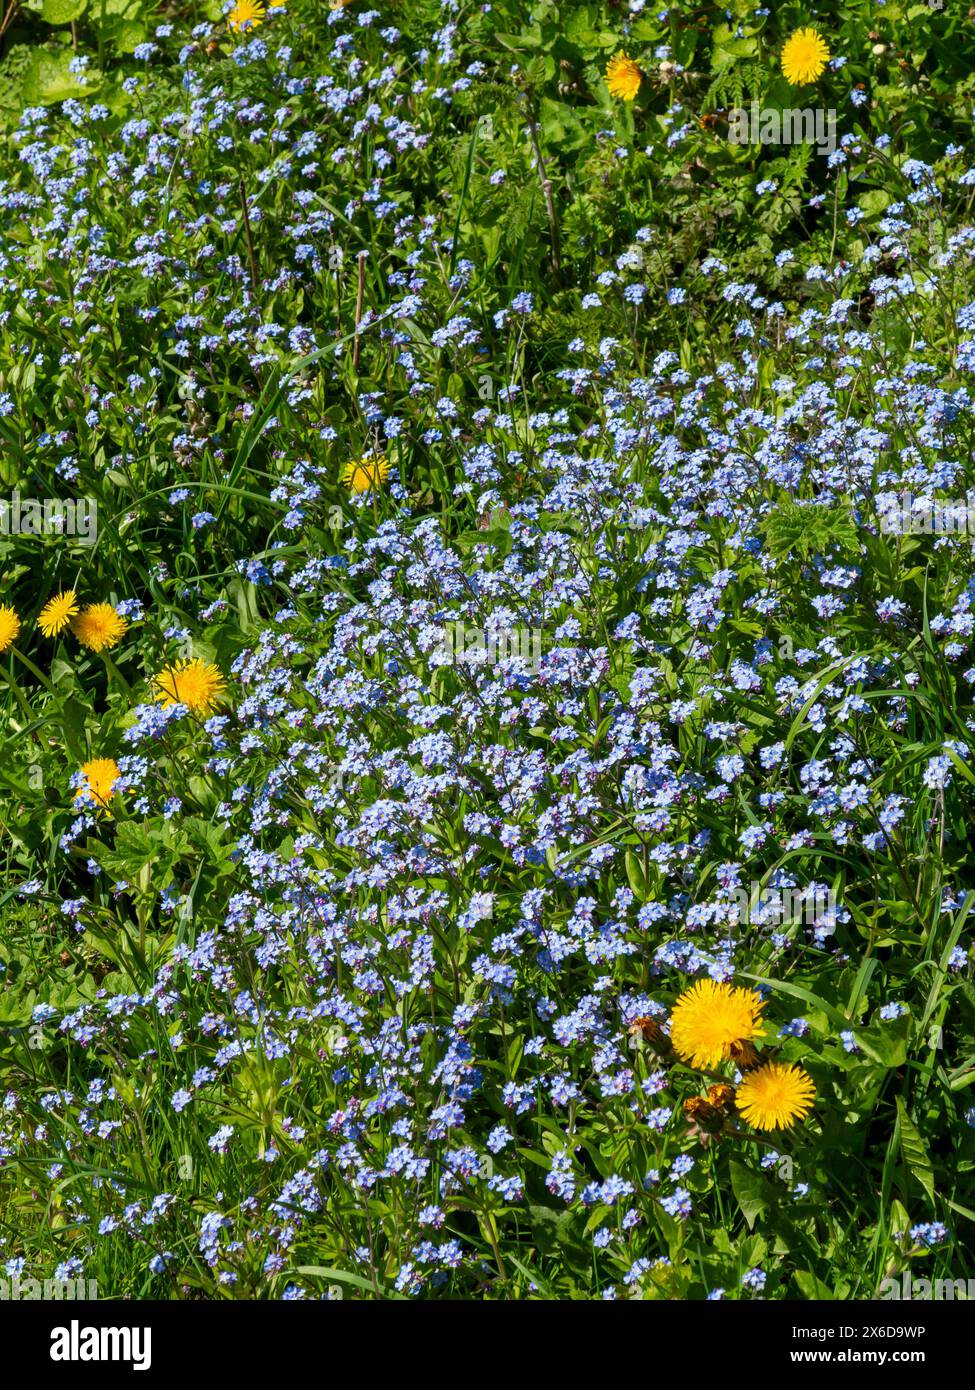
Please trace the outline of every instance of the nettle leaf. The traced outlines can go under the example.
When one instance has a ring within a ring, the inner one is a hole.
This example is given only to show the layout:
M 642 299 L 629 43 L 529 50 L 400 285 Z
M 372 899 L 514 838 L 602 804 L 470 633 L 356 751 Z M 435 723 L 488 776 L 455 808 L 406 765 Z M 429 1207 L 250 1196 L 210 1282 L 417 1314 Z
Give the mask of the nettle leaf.
M 849 508 L 842 504 L 827 506 L 812 502 L 801 502 L 780 499 L 760 525 L 773 557 L 780 560 L 791 558 L 801 561 L 808 561 L 814 556 L 837 549 L 845 553 L 858 553 L 860 544 L 857 529 Z

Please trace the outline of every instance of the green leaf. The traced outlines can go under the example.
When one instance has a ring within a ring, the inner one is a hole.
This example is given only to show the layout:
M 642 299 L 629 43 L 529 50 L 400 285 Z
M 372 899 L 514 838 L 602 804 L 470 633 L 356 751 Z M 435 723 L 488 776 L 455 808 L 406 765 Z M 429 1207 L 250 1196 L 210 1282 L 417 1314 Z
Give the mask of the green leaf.
M 27 0 L 27 8 L 40 15 L 45 22 L 54 25 L 61 25 L 70 23 L 83 15 L 88 6 L 88 0 Z
M 84 84 L 68 69 L 71 56 L 68 52 L 54 54 L 45 49 L 38 49 L 33 55 L 31 63 L 26 73 L 23 90 L 25 103 L 32 105 L 49 105 L 72 98 L 76 99 L 93 95 L 101 84 L 87 72 Z
M 833 1300 L 835 1295 L 833 1290 L 810 1272 L 802 1270 L 796 1270 L 794 1278 L 804 1298 L 810 1300 Z
M 746 972 L 741 972 L 743 978 L 753 981 L 775 991 L 801 999 L 821 1011 L 840 1029 L 846 1029 L 849 1025 L 849 1020 L 835 1007 L 808 989 L 788 981 L 774 980 L 767 977 Z
M 312 1265 L 310 1266 L 298 1266 L 294 1272 L 300 1275 L 325 1278 L 338 1283 L 344 1283 L 360 1289 L 375 1297 L 375 1290 L 372 1283 L 361 1276 L 337 1268 Z M 379 1284 L 381 1298 L 407 1302 L 406 1296 Z
M 141 0 L 99 0 L 89 15 L 89 21 L 94 24 L 103 40 L 122 52 L 131 52 L 146 36 Z
M 644 872 L 641 858 L 632 851 L 627 850 L 625 856 L 625 865 L 628 882 L 632 891 L 641 902 L 645 902 L 649 895 L 648 888 L 648 883 Z
M 910 1115 L 902 1097 L 897 1096 L 897 1106 L 901 1157 L 932 1203 L 935 1195 L 934 1169 L 921 1135 Z
M 529 1212 L 534 1242 L 540 1253 L 549 1255 L 574 1243 L 573 1227 L 575 1218 L 573 1212 L 557 1210 L 543 1205 L 530 1205 Z
M 537 1270 L 532 1270 L 516 1257 L 509 1253 L 508 1258 L 529 1282 L 535 1284 L 546 1298 L 554 1301 L 557 1297 L 551 1287 Z
M 779 500 L 775 507 L 763 521 L 762 528 L 772 554 L 779 560 L 793 558 L 801 562 L 808 562 L 812 557 L 834 548 L 845 553 L 857 554 L 859 550 L 859 538 L 850 508 L 842 503 L 826 506 L 820 503 Z
M 767 1186 L 762 1176 L 733 1158 L 729 1164 L 732 1188 L 748 1227 L 752 1230 L 758 1218 L 769 1206 Z
M 907 1058 L 908 1036 L 911 1025 L 910 1017 L 906 1016 L 887 1022 L 879 1022 L 866 1028 L 855 1030 L 855 1040 L 867 1057 L 888 1069 L 892 1069 L 903 1065 Z
M 857 198 L 858 205 L 867 215 L 881 213 L 889 204 L 891 200 L 890 192 L 880 189 L 872 189 Z

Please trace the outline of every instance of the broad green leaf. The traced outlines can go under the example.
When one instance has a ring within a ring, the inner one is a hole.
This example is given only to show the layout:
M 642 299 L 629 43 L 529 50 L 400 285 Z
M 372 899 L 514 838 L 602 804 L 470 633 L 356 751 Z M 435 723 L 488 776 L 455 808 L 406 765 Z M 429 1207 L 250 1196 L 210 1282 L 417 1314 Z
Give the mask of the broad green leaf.
M 88 0 L 27 0 L 27 7 L 40 15 L 45 22 L 54 25 L 61 25 L 70 23 L 81 17 L 85 12 L 88 6 Z
M 100 84 L 89 72 L 85 74 L 86 80 L 83 84 L 68 68 L 71 56 L 68 52 L 54 54 L 45 49 L 39 49 L 35 53 L 25 77 L 24 96 L 28 104 L 49 105 L 72 98 L 79 99 L 94 95 Z
M 737 1160 L 731 1159 L 729 1166 L 732 1188 L 749 1229 L 753 1229 L 758 1218 L 769 1206 L 767 1183 L 761 1174 L 755 1172 Z

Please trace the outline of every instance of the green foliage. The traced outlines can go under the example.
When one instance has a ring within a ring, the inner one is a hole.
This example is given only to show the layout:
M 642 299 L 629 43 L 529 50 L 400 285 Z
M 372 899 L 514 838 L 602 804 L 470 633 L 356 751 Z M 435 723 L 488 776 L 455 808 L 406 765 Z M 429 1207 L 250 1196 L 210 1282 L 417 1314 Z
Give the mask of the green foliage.
M 5 1083 L 34 1097 L 16 1124 L 46 1134 L 38 1098 L 108 1078 L 121 1133 L 105 1145 L 105 1171 L 129 1194 L 178 1191 L 177 1274 L 147 1275 L 145 1250 L 121 1235 L 100 1244 L 91 1269 L 118 1296 L 225 1296 L 190 1227 L 218 1200 L 271 1202 L 281 1188 L 269 1154 L 296 1157 L 295 1127 L 327 1131 L 346 1051 L 345 1021 L 315 1013 L 319 980 L 261 952 L 261 932 L 244 928 L 235 963 L 241 1018 L 258 977 L 282 1018 L 312 1020 L 293 1056 L 271 1055 L 256 1027 L 234 1067 L 179 1112 L 172 1097 L 226 1040 L 202 1029 L 186 1044 L 180 1010 L 127 1016 L 109 1046 L 83 1047 L 34 1017 L 39 1005 L 61 1018 L 96 1000 L 147 995 L 164 969 L 183 1009 L 209 1015 L 210 968 L 185 965 L 186 952 L 221 933 L 242 881 L 235 777 L 191 719 L 151 744 L 152 771 L 178 812 L 122 797 L 77 835 L 73 779 L 88 759 L 120 756 L 159 669 L 192 656 L 230 672 L 242 655 L 299 636 L 306 645 L 282 688 L 293 722 L 268 712 L 266 759 L 243 790 L 258 794 L 314 708 L 306 698 L 337 621 L 276 570 L 312 558 L 334 571 L 337 596 L 364 604 L 386 582 L 380 528 L 401 518 L 436 519 L 484 593 L 526 560 L 528 531 L 565 564 L 567 638 L 608 653 L 606 688 L 586 705 L 560 691 L 516 731 L 529 780 L 533 753 L 573 740 L 617 779 L 611 720 L 645 660 L 660 658 L 661 687 L 633 717 L 634 745 L 656 724 L 691 761 L 720 722 L 749 766 L 773 740 L 786 750 L 781 771 L 769 771 L 770 814 L 788 817 L 850 699 L 885 715 L 843 724 L 873 795 L 915 789 L 883 866 L 826 828 L 801 845 L 805 874 L 833 885 L 847 908 L 836 957 L 792 923 L 747 938 L 749 973 L 779 1027 L 800 1015 L 807 1029 L 768 1044 L 814 1077 L 814 1119 L 772 1142 L 739 1127 L 708 1143 L 675 1110 L 658 1132 L 638 1118 L 627 1094 L 557 1109 L 533 1095 L 514 1145 L 529 1195 L 517 1205 L 489 1188 L 450 1194 L 449 1224 L 476 1254 L 457 1278 L 474 1297 L 598 1298 L 608 1282 L 592 1237 L 607 1229 L 613 1285 L 644 1299 L 741 1296 L 743 1275 L 765 1261 L 768 1298 L 873 1298 L 886 1273 L 973 1255 L 975 1138 L 965 1119 L 975 1081 L 975 985 L 951 954 L 969 941 L 968 913 L 946 891 L 970 877 L 972 704 L 936 636 L 959 597 L 958 549 L 882 532 L 874 515 L 808 487 L 809 440 L 790 434 L 785 486 L 751 484 L 760 431 L 740 420 L 726 504 L 686 548 L 647 447 L 647 398 L 670 430 L 677 390 L 652 365 L 667 350 L 710 405 L 731 359 L 755 358 L 746 410 L 782 418 L 796 397 L 785 319 L 826 305 L 823 268 L 844 262 L 852 310 L 836 334 L 871 326 L 891 361 L 911 348 L 945 390 L 959 389 L 957 309 L 975 297 L 971 268 L 954 267 L 930 296 L 878 305 L 875 277 L 905 273 L 932 284 L 949 239 L 970 223 L 971 196 L 944 146 L 970 136 L 972 23 L 957 9 L 829 0 L 815 19 L 843 65 L 796 93 L 777 70 L 782 41 L 809 16 L 797 6 L 679 5 L 629 18 L 616 6 L 505 0 L 463 16 L 455 42 L 483 74 L 448 91 L 431 35 L 445 20 L 434 2 L 391 6 L 417 74 L 396 114 L 420 137 L 384 165 L 379 122 L 366 122 L 351 149 L 313 82 L 326 69 L 342 91 L 344 60 L 311 0 L 266 21 L 290 39 L 289 64 L 240 61 L 243 44 L 212 6 L 188 84 L 174 44 L 148 65 L 132 51 L 183 12 L 141 0 L 31 0 L 9 30 L 0 69 L 0 117 L 9 134 L 30 105 L 83 170 L 75 201 L 41 200 L 1 229 L 0 462 L 4 489 L 41 494 L 68 484 L 98 503 L 97 542 L 0 535 L 0 603 L 15 606 L 24 627 L 0 662 L 0 918 L 0 1061 Z M 340 988 L 375 965 L 392 1035 L 414 1030 L 418 1072 L 436 1067 L 445 1019 L 485 1005 L 478 1063 L 500 1084 L 526 1076 L 539 1019 L 505 1012 L 470 964 L 482 947 L 456 925 L 469 899 L 495 876 L 513 923 L 524 895 L 554 882 L 554 850 L 516 860 L 492 824 L 480 845 L 462 828 L 482 797 L 474 780 L 424 831 L 437 854 L 416 862 L 416 879 L 447 903 L 430 984 L 396 991 L 412 966 L 388 955 L 388 901 L 365 875 L 357 909 L 370 941 L 334 966 Z M 330 1170 L 326 1202 L 279 1271 L 241 1260 L 240 1296 L 279 1296 L 289 1281 L 389 1298 L 419 1230 L 409 1202 L 364 1195 Z M 592 890 L 616 910 L 626 893 L 651 910 L 674 893 L 653 853 L 667 840 L 691 861 L 702 823 L 713 855 L 734 866 L 755 815 L 730 782 L 705 801 L 690 777 L 658 831 L 635 830 L 621 789 L 575 788 L 567 761 L 565 792 L 613 819 L 572 830 L 577 860 L 607 846 L 617 857 Z M 98 1225 L 113 1186 L 87 1182 L 88 1132 L 50 1121 L 60 1149 L 0 1164 L 0 1201 L 19 1256 L 59 1261 Z M 791 103 L 837 108 L 840 135 L 856 136 L 835 175 L 814 146 L 737 146 L 728 140 L 729 112 L 754 100 L 780 112 Z M 266 845 L 287 866 L 304 838 L 324 875 L 359 874 L 342 800 L 317 801 L 295 782 L 284 828 L 268 819 Z M 355 651 L 360 737 L 403 743 L 401 711 L 369 694 L 394 667 L 404 705 L 424 680 L 445 704 L 463 679 L 379 647 Z M 828 627 L 810 604 L 811 576 L 843 565 L 862 578 L 863 601 L 827 629 L 885 677 L 864 693 L 847 654 L 797 677 L 782 653 L 816 649 Z M 40 608 L 61 590 L 143 609 L 109 651 L 38 635 Z M 836 391 L 894 451 L 933 464 L 932 425 L 879 399 L 880 349 Z M 595 544 L 570 453 L 550 443 L 552 416 L 606 467 L 606 485 L 639 499 L 646 521 L 605 527 Z M 624 1172 L 642 1216 L 632 1229 L 606 1200 L 571 1210 L 545 1186 L 554 1157 L 570 1150 L 581 1187 Z M 904 261 L 889 261 L 889 206 L 910 200 L 907 156 L 933 159 L 952 191 L 909 224 Z M 607 998 L 662 992 L 650 928 L 598 971 Z M 130 120 L 165 133 L 166 176 L 143 180 L 144 136 L 128 132 L 124 197 L 98 160 Z M 478 412 L 511 415 L 489 429 L 501 479 L 483 506 L 462 462 Z M 470 316 L 483 332 L 473 347 L 439 342 L 399 304 L 414 276 L 437 323 Z M 648 582 L 669 569 L 733 617 L 713 631 L 664 588 L 648 610 Z M 649 1176 L 689 1153 L 694 1225 L 662 1207 Z M 204 80 L 256 115 L 217 135 L 191 119 Z M 357 499 L 339 482 L 345 463 L 383 449 L 393 485 Z M 624 46 L 645 74 L 634 104 L 611 98 L 605 63 Z M 715 693 L 725 672 L 771 664 L 785 694 Z M 747 307 L 720 288 L 737 277 L 785 312 L 738 337 Z M 7 142 L 2 178 L 16 196 L 33 197 L 25 127 Z M 620 1060 L 652 1098 L 660 1058 L 621 1035 Z M 301 532 L 289 525 L 293 468 L 308 459 L 327 470 L 300 500 Z M 919 1221 L 951 1218 L 953 1244 L 931 1256 L 908 1233 Z M 920 768 L 948 746 L 956 774 L 945 796 L 920 782 Z M 323 780 L 351 753 L 316 715 Z M 351 84 L 389 84 L 376 35 Z M 653 614 L 637 649 L 611 635 L 641 606 Z M 545 930 L 561 931 L 583 889 L 565 883 Z M 406 209 L 437 230 L 413 247 L 394 228 Z M 507 757 L 513 726 L 484 719 L 486 745 Z M 190 359 L 201 318 L 232 335 Z M 537 1002 L 561 992 L 560 973 L 539 968 L 531 983 Z M 71 257 L 83 236 L 104 260 L 91 280 Z M 775 825 L 773 869 L 789 871 L 798 853 Z M 601 372 L 620 393 L 617 420 L 599 415 Z M 681 1101 L 701 1079 L 677 1063 L 667 1079 Z M 972 442 L 963 417 L 946 449 L 969 462 Z M 882 626 L 876 604 L 902 600 L 911 619 Z M 707 448 L 694 419 L 672 424 L 690 448 Z M 208 1140 L 228 1123 L 242 1141 L 223 1155 Z M 621 419 L 640 441 L 624 460 L 615 451 Z M 631 1239 L 655 1257 L 629 1281 Z M 565 392 L 585 348 L 597 365 Z M 519 291 L 533 295 L 530 317 L 509 311 Z M 892 995 L 911 1004 L 897 1018 L 879 1012 Z M 79 116 L 74 103 L 91 97 L 108 113 Z M 720 285 L 704 269 L 715 256 L 728 267 Z M 547 503 L 556 473 L 571 500 Z M 389 1139 L 381 1112 L 366 1144 Z M 84 903 L 83 932 L 62 906 Z
M 860 539 L 850 507 L 839 504 L 825 506 L 812 502 L 806 503 L 779 498 L 775 507 L 764 519 L 762 527 L 765 538 L 773 555 L 782 561 L 790 556 L 801 562 L 807 562 L 817 555 L 839 554 L 856 555 L 860 548 Z

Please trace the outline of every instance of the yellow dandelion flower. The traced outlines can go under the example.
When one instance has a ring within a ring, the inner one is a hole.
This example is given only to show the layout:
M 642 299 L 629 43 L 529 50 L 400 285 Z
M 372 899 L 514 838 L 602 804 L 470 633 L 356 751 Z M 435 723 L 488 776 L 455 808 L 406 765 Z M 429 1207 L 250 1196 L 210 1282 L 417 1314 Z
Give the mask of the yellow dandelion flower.
M 117 763 L 112 759 L 101 758 L 86 762 L 79 771 L 84 780 L 77 790 L 75 796 L 75 801 L 91 796 L 102 808 L 107 809 L 114 792 L 114 786 L 121 774 Z
M 41 610 L 37 622 L 44 636 L 50 638 L 59 634 L 79 611 L 76 595 L 72 589 L 61 593 L 48 601 Z
M 329 0 L 329 8 L 333 11 L 337 11 L 346 7 L 352 0 Z
M 796 1120 L 803 1119 L 812 1107 L 815 1096 L 815 1087 L 807 1073 L 797 1066 L 776 1062 L 771 1062 L 747 1074 L 737 1089 L 736 1102 L 738 1112 L 747 1123 L 760 1130 L 784 1129 L 791 1127 Z
M 638 93 L 642 82 L 643 74 L 636 62 L 621 51 L 607 65 L 605 76 L 606 84 L 611 95 L 626 101 L 633 101 Z
M 354 492 L 359 493 L 381 486 L 390 476 L 390 464 L 384 456 L 368 457 L 347 463 L 342 473 L 342 482 Z
M 808 27 L 799 30 L 788 39 L 783 48 L 781 56 L 781 68 L 787 80 L 793 85 L 800 85 L 813 81 L 819 77 L 824 70 L 830 54 L 827 44 L 815 29 Z
M 262 0 L 238 0 L 227 17 L 229 28 L 235 32 L 250 28 L 256 28 L 264 21 L 266 13 Z
M 696 1067 L 711 1067 L 728 1058 L 733 1045 L 759 1035 L 761 1031 L 760 1011 L 765 1005 L 754 991 L 707 979 L 698 982 L 679 997 L 674 1006 L 671 1019 L 671 1040 L 677 1052 Z
M 13 608 L 5 605 L 0 605 L 0 654 L 12 646 L 20 631 L 21 625 L 18 615 Z
M 71 629 L 81 645 L 97 653 L 115 646 L 125 631 L 128 625 L 126 620 L 118 614 L 113 605 L 106 603 L 99 603 L 86 606 L 72 621 Z
M 220 702 L 226 684 L 218 668 L 197 658 L 168 667 L 154 678 L 155 699 L 166 708 L 178 703 L 186 706 L 191 712 L 209 714 Z

